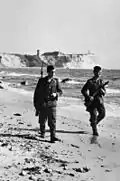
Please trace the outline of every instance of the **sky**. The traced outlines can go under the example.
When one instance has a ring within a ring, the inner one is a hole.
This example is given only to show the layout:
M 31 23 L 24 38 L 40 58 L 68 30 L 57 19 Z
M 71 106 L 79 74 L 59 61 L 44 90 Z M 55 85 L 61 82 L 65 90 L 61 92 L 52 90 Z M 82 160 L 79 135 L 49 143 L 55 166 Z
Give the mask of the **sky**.
M 42 54 L 47 51 L 54 51 L 58 50 L 64 53 L 85 53 L 89 50 L 99 57 L 97 62 L 104 67 L 109 68 L 120 69 L 120 9 L 119 11 L 120 4 L 120 0 L 0 0 L 0 52 L 16 53 L 29 54 L 35 54 L 38 48 Z

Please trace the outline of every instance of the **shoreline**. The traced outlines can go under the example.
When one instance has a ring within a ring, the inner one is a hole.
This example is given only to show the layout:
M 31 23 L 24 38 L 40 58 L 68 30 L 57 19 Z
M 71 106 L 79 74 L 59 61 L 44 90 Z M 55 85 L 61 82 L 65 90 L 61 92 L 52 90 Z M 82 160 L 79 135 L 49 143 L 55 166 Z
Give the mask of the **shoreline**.
M 1 83 L 1 87 L 2 86 L 7 90 L 14 91 L 12 92 L 17 92 L 21 94 L 25 94 L 24 95 L 33 97 L 34 91 L 32 88 L 30 91 L 29 87 L 27 90 L 25 87 L 21 87 L 21 86 L 18 82 L 18 84 L 19 85 L 15 84 L 14 85 L 13 87 L 12 85 L 11 83 L 2 81 L 4 83 Z M 112 106 L 116 108 L 120 108 L 120 103 L 115 101 L 114 99 L 113 102 L 109 101 L 109 99 L 108 98 L 113 96 L 117 97 L 119 95 L 120 91 L 120 90 L 112 89 L 110 89 L 106 88 L 106 92 L 107 92 L 106 96 L 104 97 L 105 101 L 105 105 L 109 106 L 107 107 L 112 107 Z M 84 99 L 82 95 L 80 95 L 80 97 L 69 95 L 65 95 L 65 96 L 63 95 L 62 97 L 58 97 L 61 99 L 62 98 L 72 99 L 77 101 L 85 107 L 84 104 L 83 99 Z M 14 87 L 14 86 L 18 86 L 17 87 Z

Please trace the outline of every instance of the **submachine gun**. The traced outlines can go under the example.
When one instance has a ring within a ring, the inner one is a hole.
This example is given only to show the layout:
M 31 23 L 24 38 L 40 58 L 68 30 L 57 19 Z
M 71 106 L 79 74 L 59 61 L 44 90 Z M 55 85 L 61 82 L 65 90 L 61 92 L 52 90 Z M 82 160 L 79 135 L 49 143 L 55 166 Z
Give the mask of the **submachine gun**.
M 97 90 L 96 89 L 96 93 L 95 91 L 94 94 L 92 96 L 94 99 L 96 95 L 97 97 L 98 92 L 99 94 L 100 89 L 105 87 L 109 82 L 110 81 L 106 81 L 103 85 L 99 86 Z M 94 100 L 95 99 L 91 100 L 85 99 L 85 101 L 84 105 L 86 106 L 86 111 L 88 109 Z

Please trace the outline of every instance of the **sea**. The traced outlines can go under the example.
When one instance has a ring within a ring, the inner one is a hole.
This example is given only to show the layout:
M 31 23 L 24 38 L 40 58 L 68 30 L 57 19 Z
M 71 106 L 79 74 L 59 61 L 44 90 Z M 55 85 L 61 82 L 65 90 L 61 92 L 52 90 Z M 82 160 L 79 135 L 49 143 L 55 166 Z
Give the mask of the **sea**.
M 84 101 L 83 97 L 81 94 L 81 89 L 84 84 L 87 80 L 88 79 L 93 76 L 93 70 L 91 69 L 80 69 L 56 68 L 56 74 L 55 76 L 59 79 L 61 87 L 62 87 L 63 91 L 63 96 L 77 98 L 81 100 L 82 101 Z M 0 77 L 1 81 L 3 81 L 9 84 L 9 86 L 17 88 L 18 87 L 23 90 L 24 90 L 29 93 L 30 92 L 34 92 L 38 79 L 41 77 L 41 68 L 39 67 L 26 67 L 24 68 L 1 68 L 0 71 Z M 108 69 L 103 69 L 102 75 L 101 76 L 104 81 L 109 81 L 109 83 L 106 87 L 106 94 L 104 99 L 106 103 L 110 104 L 114 104 L 120 107 L 120 70 Z M 46 68 L 44 68 L 43 71 L 43 76 L 46 76 Z M 24 85 L 20 83 L 24 81 L 28 83 Z

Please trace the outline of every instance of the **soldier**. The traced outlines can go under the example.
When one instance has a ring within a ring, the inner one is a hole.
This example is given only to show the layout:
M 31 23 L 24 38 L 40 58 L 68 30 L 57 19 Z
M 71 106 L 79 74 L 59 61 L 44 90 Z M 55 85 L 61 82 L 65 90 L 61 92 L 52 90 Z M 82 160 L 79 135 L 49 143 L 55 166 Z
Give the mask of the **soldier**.
M 93 132 L 93 135 L 99 136 L 97 129 L 97 125 L 105 116 L 105 110 L 103 97 L 105 94 L 106 93 L 105 86 L 108 82 L 105 83 L 105 85 L 103 81 L 100 77 L 102 72 L 102 70 L 100 66 L 95 66 L 93 70 L 94 76 L 90 79 L 88 79 L 81 90 L 81 92 L 85 98 L 85 104 L 87 108 L 86 110 L 90 113 L 90 124 L 92 128 Z
M 53 65 L 48 65 L 47 68 L 47 73 L 48 75 L 42 78 L 40 78 L 37 84 L 34 94 L 34 104 L 36 111 L 36 115 L 40 116 L 39 117 L 39 118 L 41 137 L 44 138 L 45 134 L 45 125 L 47 118 L 48 120 L 48 125 L 50 128 L 50 142 L 53 143 L 56 141 L 60 141 L 59 140 L 56 136 L 56 109 L 58 97 L 58 93 L 60 95 L 62 95 L 62 91 L 60 87 L 59 82 L 57 78 L 54 78 L 55 73 L 55 69 Z

